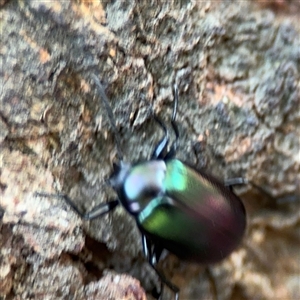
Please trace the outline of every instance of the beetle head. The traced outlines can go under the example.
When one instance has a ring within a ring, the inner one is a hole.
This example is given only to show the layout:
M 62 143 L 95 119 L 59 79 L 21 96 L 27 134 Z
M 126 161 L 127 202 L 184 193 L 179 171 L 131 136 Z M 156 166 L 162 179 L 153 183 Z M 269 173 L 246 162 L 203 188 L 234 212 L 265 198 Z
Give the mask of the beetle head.
M 108 181 L 112 188 L 116 190 L 117 193 L 119 193 L 124 183 L 126 177 L 128 173 L 132 166 L 128 163 L 123 162 L 125 161 L 121 161 L 118 163 L 113 163 L 113 172 Z

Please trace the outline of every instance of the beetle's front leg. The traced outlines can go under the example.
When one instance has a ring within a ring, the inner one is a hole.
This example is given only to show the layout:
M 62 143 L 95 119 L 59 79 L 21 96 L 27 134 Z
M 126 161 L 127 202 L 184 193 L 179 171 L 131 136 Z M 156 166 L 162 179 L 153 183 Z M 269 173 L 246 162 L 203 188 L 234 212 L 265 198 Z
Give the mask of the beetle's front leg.
M 113 200 L 109 202 L 105 203 L 101 203 L 101 204 L 95 207 L 90 211 L 86 213 L 82 213 L 78 208 L 68 196 L 63 194 L 50 194 L 39 192 L 37 192 L 33 195 L 41 197 L 56 198 L 63 199 L 66 203 L 70 205 L 70 206 L 82 219 L 87 220 L 92 220 L 102 216 L 103 215 L 111 211 L 119 204 L 119 200 Z

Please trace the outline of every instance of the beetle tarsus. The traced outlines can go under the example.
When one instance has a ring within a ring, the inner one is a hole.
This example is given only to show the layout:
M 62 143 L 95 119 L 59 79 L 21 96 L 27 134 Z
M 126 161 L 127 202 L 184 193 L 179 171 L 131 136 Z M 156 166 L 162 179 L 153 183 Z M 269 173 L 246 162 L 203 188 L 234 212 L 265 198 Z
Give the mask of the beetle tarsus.
M 160 279 L 162 284 L 161 287 L 161 289 L 159 293 L 159 300 L 162 299 L 163 288 L 163 284 L 167 286 L 168 286 L 169 289 L 172 290 L 175 296 L 174 300 L 179 300 L 179 291 L 180 291 L 178 287 L 168 280 L 163 273 L 156 268 L 156 266 L 152 265 L 149 261 L 149 263 L 156 273 Z
M 213 296 L 213 299 L 218 300 L 217 288 L 216 285 L 214 277 L 209 267 L 206 267 L 205 269 L 205 273 L 207 276 L 209 280 Z

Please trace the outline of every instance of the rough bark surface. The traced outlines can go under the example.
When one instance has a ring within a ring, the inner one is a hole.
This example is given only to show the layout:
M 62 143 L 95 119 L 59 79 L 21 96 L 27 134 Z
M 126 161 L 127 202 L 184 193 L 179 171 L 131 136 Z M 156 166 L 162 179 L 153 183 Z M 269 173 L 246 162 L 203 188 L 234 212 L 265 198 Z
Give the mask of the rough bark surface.
M 157 277 L 142 257 L 140 236 L 134 222 L 121 207 L 111 214 L 90 223 L 81 221 L 62 200 L 54 198 L 33 197 L 35 191 L 68 194 L 84 212 L 115 195 L 104 183 L 112 171 L 112 162 L 117 159 L 113 133 L 105 110 L 89 74 L 96 74 L 105 86 L 121 137 L 122 150 L 127 161 L 147 159 L 162 133 L 151 117 L 150 104 L 162 120 L 169 121 L 172 110 L 172 83 L 178 82 L 180 93 L 178 121 L 181 136 L 178 157 L 208 171 L 220 178 L 245 177 L 264 189 L 265 193 L 250 185 L 238 190 L 248 213 L 248 229 L 243 244 L 227 259 L 205 272 L 204 267 L 184 263 L 169 255 L 159 264 L 169 279 L 181 288 L 181 299 L 300 299 L 300 193 L 299 189 L 300 177 L 300 109 L 300 28 L 297 17 L 300 13 L 299 1 L 269 1 L 268 5 L 249 1 L 52 1 L 1 1 L 1 43 L 0 176 L 0 299 L 147 299 L 151 299 L 151 290 L 158 285 Z M 163 299 L 173 299 L 172 293 L 166 289 Z

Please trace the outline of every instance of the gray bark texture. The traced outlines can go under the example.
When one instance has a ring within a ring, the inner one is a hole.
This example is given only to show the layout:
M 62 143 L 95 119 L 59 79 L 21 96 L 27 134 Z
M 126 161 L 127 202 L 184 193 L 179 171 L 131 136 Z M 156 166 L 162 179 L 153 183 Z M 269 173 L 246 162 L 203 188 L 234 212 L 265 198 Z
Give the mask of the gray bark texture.
M 152 299 L 151 290 L 159 285 L 157 277 L 142 256 L 140 235 L 133 219 L 120 207 L 110 214 L 91 222 L 84 222 L 60 199 L 33 196 L 36 191 L 68 194 L 83 212 L 116 196 L 106 184 L 117 156 L 113 130 L 90 74 L 95 74 L 104 85 L 121 139 L 121 149 L 127 161 L 147 160 L 163 133 L 151 116 L 152 109 L 168 125 L 172 112 L 172 83 L 177 82 L 180 94 L 177 121 L 180 133 L 180 141 L 177 157 L 222 179 L 244 177 L 261 187 L 262 191 L 250 184 L 237 190 L 247 209 L 247 231 L 241 247 L 219 264 L 206 267 L 183 262 L 171 255 L 166 256 L 159 265 L 169 279 L 181 289 L 180 300 L 217 299 L 221 300 L 248 299 L 300 299 L 300 174 L 300 109 L 300 48 L 299 1 L 217 1 L 52 1 L 0 1 L 1 25 L 0 163 L 0 299 Z M 172 292 L 165 288 L 164 299 L 174 299 Z

